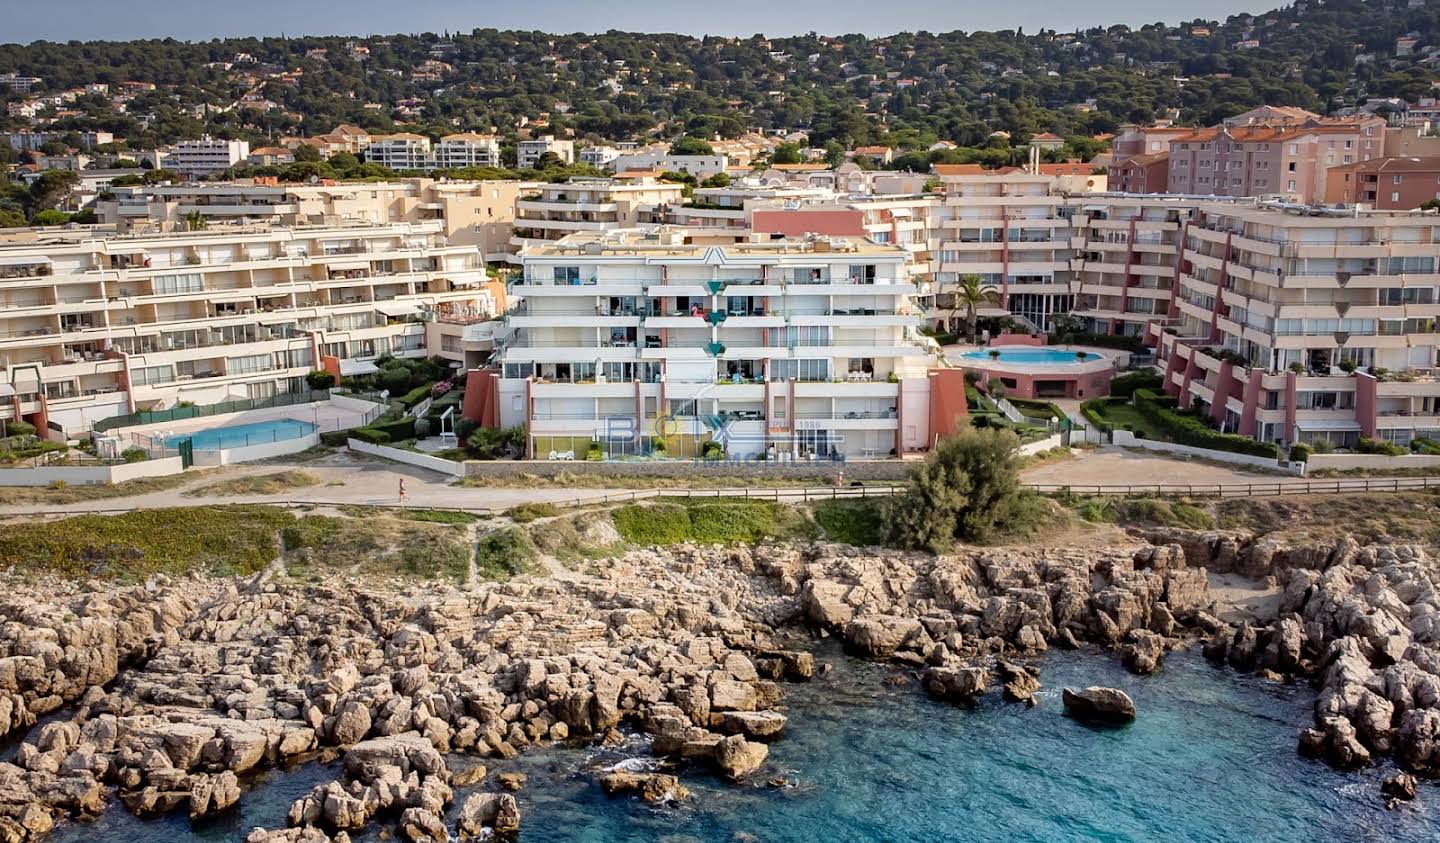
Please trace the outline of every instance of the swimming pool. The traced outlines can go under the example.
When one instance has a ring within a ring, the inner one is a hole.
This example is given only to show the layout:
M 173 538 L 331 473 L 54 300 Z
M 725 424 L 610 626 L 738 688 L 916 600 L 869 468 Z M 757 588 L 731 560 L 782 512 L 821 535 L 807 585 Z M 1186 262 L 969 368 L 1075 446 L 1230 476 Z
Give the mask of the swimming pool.
M 992 361 L 992 352 L 998 352 L 999 356 L 994 362 L 1035 366 L 1054 366 L 1093 362 L 1101 359 L 1101 355 L 1090 352 L 1081 352 L 1063 348 L 1044 346 L 1012 346 L 989 349 L 980 349 L 959 355 L 963 359 L 982 361 Z
M 214 451 L 289 440 L 305 437 L 317 430 L 317 426 L 312 423 L 290 419 L 273 419 L 262 421 L 220 427 L 167 436 L 164 441 L 165 447 L 174 448 L 187 439 L 192 440 L 194 451 Z

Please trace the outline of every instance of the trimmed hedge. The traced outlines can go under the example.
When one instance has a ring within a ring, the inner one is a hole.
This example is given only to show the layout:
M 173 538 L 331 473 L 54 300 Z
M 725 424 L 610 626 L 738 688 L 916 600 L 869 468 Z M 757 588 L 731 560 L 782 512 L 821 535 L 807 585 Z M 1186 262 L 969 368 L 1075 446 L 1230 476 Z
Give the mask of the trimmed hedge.
M 1134 393 L 1134 403 L 1139 413 L 1155 427 L 1155 431 L 1175 443 L 1194 447 L 1238 453 L 1268 458 L 1278 458 L 1279 450 L 1273 443 L 1261 442 L 1241 435 L 1221 433 L 1207 426 L 1198 418 L 1177 412 L 1174 408 L 1175 400 L 1146 389 L 1137 389 Z
M 1163 387 L 1163 376 L 1147 371 L 1136 371 L 1119 376 L 1113 379 L 1110 385 L 1110 397 L 1129 399 L 1137 389 L 1158 390 Z
M 1136 353 L 1143 352 L 1145 348 L 1142 338 L 1134 336 L 1082 333 L 1070 333 L 1062 335 L 1052 333 L 1048 335 L 1047 342 L 1051 345 L 1073 345 L 1120 349 Z
M 1435 440 L 1428 437 L 1417 437 L 1411 441 L 1411 450 L 1418 454 L 1431 455 L 1440 455 L 1440 443 Z
M 1313 453 L 1313 449 L 1307 444 L 1297 442 L 1291 446 L 1288 456 L 1289 462 L 1308 463 Z
M 384 422 L 376 422 L 365 427 L 321 433 L 320 437 L 322 444 L 332 447 L 343 446 L 350 437 L 371 444 L 384 444 L 394 441 L 400 441 L 415 438 L 415 418 L 406 417 L 401 419 Z
M 1114 425 L 1106 419 L 1100 408 L 1107 403 L 1129 403 L 1120 398 L 1105 398 L 1093 398 L 1081 403 L 1081 413 L 1089 423 L 1097 429 L 1106 433 L 1113 433 Z

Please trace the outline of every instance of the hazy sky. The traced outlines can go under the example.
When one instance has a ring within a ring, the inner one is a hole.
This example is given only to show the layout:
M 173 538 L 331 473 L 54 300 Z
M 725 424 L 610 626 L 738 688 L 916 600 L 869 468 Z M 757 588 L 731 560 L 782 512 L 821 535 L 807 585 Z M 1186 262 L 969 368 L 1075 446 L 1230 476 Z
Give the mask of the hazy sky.
M 1203 3 L 1168 0 L 1092 0 L 1083 3 L 1058 0 L 952 0 L 948 2 L 894 4 L 872 0 L 717 0 L 450 0 L 344 0 L 340 2 L 306 2 L 302 0 L 69 0 L 0 0 L 0 42 L 124 39 L 167 36 L 187 40 L 239 35 L 368 34 L 468 31 L 475 28 L 536 29 L 553 32 L 589 32 L 613 30 L 728 35 L 865 32 L 874 36 L 921 29 L 931 31 L 1053 28 L 1062 32 L 1097 25 L 1175 22 L 1201 16 L 1216 20 L 1241 11 L 1258 12 L 1281 5 L 1275 0 L 1213 0 Z

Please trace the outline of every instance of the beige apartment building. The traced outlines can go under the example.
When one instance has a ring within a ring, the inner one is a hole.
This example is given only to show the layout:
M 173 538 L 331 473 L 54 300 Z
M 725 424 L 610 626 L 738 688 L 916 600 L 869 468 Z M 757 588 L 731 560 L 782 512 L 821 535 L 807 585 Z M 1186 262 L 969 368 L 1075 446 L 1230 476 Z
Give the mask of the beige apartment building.
M 202 405 L 237 399 L 262 399 L 303 389 L 304 374 L 321 367 L 342 376 L 373 371 L 376 356 L 427 356 L 429 323 L 448 322 L 462 326 L 497 315 L 504 291 L 489 279 L 475 246 L 447 244 L 440 221 L 407 223 L 358 223 L 298 227 L 236 226 L 220 230 L 121 235 L 94 230 L 24 230 L 0 238 L 0 418 L 28 420 L 53 438 L 79 435 L 103 419 L 144 409 L 169 409 L 182 400 Z M 451 359 L 466 359 L 459 345 Z
M 369 224 L 438 221 L 449 244 L 477 246 L 487 262 L 504 262 L 510 258 L 516 201 L 525 185 L 517 181 L 450 181 L 416 178 L 393 181 L 322 184 L 280 184 L 271 179 L 242 180 L 230 183 L 112 188 L 95 206 L 101 225 L 114 226 L 120 234 L 167 232 L 189 229 L 197 219 L 207 228 L 230 225 L 312 226 L 360 222 Z
M 573 178 L 563 183 L 529 186 L 515 206 L 514 236 L 511 241 L 514 255 L 528 247 L 542 246 L 577 232 L 602 232 L 664 222 L 667 207 L 683 203 L 683 185 L 658 181 L 653 174 L 632 174 L 625 178 Z

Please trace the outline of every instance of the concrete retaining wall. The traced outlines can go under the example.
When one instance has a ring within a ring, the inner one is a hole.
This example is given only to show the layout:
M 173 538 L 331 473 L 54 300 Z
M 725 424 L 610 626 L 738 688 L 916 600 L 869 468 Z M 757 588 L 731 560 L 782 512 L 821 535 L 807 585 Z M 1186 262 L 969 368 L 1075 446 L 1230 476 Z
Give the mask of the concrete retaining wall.
M 1366 454 L 1312 454 L 1307 463 L 1307 472 L 1323 469 L 1344 470 L 1358 469 L 1375 470 L 1387 470 L 1413 468 L 1429 468 L 1440 467 L 1440 455 L 1430 455 L 1414 454 L 1394 457 L 1390 456 Z
M 107 485 L 145 477 L 164 476 L 182 472 L 180 457 L 176 456 L 139 462 L 106 466 L 50 466 L 35 468 L 18 468 L 0 469 L 0 486 L 25 487 L 49 487 L 58 481 L 70 485 Z
M 905 478 L 911 463 L 898 460 L 869 460 L 838 463 L 827 461 L 804 462 L 726 461 L 711 462 L 679 460 L 663 460 L 628 462 L 535 460 L 531 461 L 468 461 L 463 464 L 466 477 L 514 477 L 524 475 L 548 477 L 561 474 L 584 475 L 686 477 L 702 483 L 705 476 L 730 477 L 740 475 L 755 476 L 757 487 L 762 486 L 767 478 L 832 480 L 837 472 L 843 472 L 845 480 L 882 481 L 898 481 Z
M 371 455 L 457 477 L 466 476 L 465 463 L 458 462 L 408 450 L 366 443 L 353 439 L 347 439 L 347 447 L 352 451 Z
M 1113 445 L 1138 448 L 1255 467 L 1300 473 L 1298 469 L 1291 469 L 1282 465 L 1278 459 L 1218 450 L 1207 449 L 1148 439 L 1137 438 L 1131 431 L 1115 430 L 1112 435 Z

